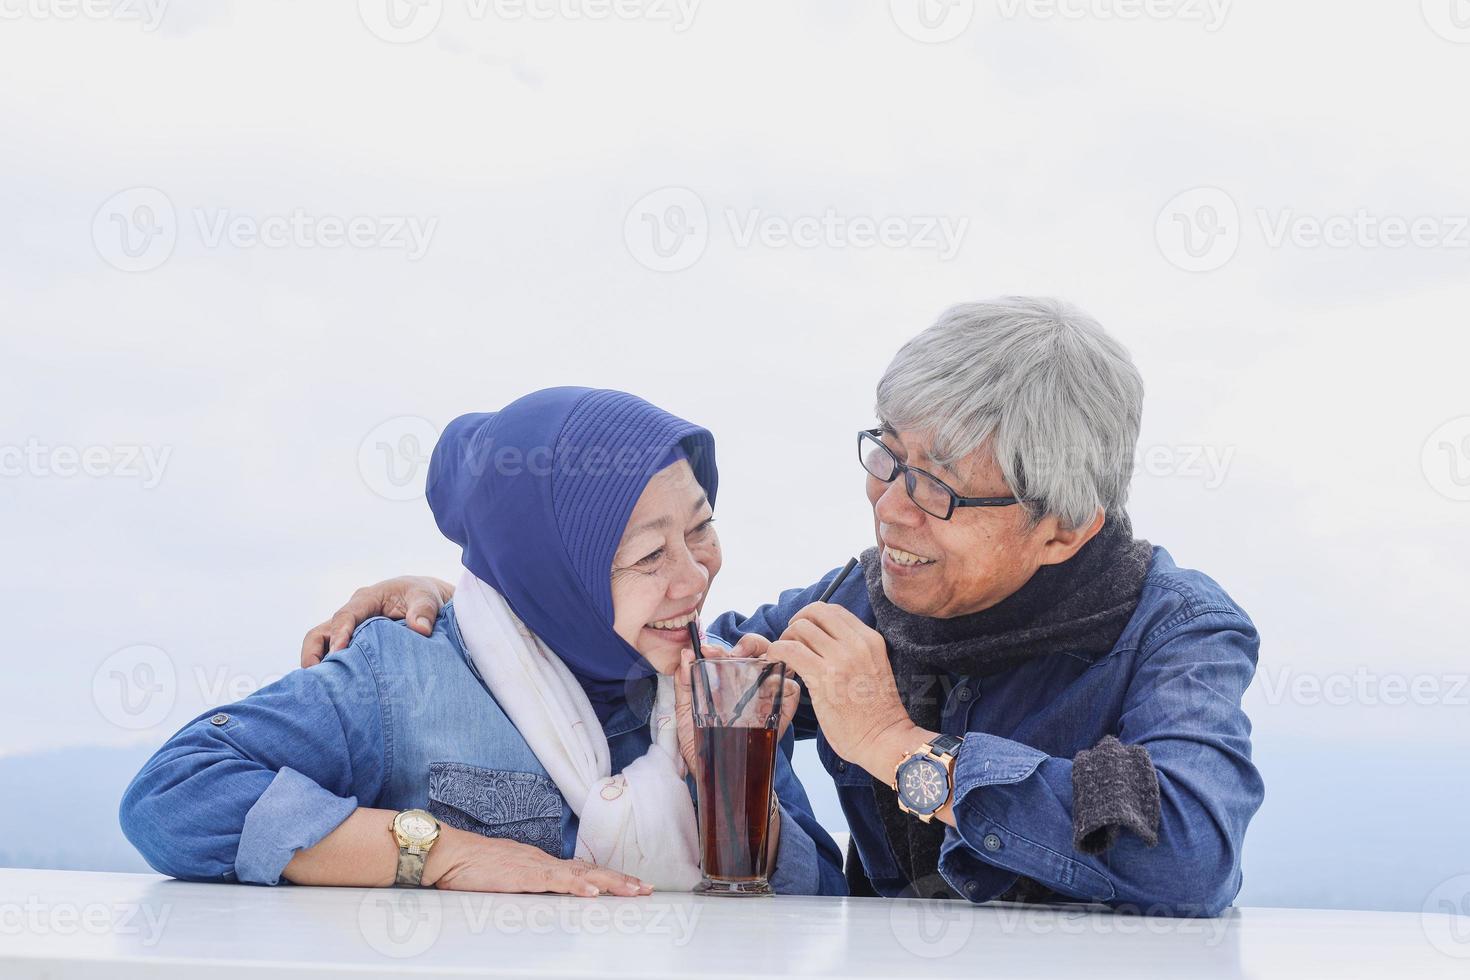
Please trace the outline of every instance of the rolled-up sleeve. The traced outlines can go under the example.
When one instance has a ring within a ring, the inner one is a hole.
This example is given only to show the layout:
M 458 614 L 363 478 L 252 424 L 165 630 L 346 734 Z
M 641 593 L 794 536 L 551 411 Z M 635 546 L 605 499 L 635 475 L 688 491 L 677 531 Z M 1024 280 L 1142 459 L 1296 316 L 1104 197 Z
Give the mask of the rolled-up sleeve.
M 1158 840 L 1159 798 L 1157 775 L 1146 749 L 1140 745 L 1127 745 L 1108 735 L 1092 748 L 1078 753 L 1072 766 L 1074 847 L 1083 853 L 1102 854 L 1116 844 L 1124 831 L 1129 831 L 1148 846 L 1155 846 Z
M 357 798 L 337 796 L 288 766 L 280 770 L 264 792 L 246 814 L 235 861 L 236 876 L 241 882 L 275 885 L 297 850 L 313 847 L 350 816 L 357 806 Z
M 957 891 L 976 902 L 997 898 L 1024 876 L 1063 895 L 1158 914 L 1191 916 L 1216 915 L 1231 903 L 1239 889 L 1241 852 L 1246 826 L 1263 799 L 1263 783 L 1250 758 L 1250 725 L 1240 701 L 1253 676 L 1258 646 L 1256 630 L 1241 613 L 1210 610 L 1162 630 L 1144 643 L 1125 695 L 1117 738 L 1121 749 L 1137 748 L 1152 765 L 1157 787 L 1157 841 L 1150 840 L 1148 818 L 1136 826 L 1099 806 L 1099 826 L 1109 847 L 1103 855 L 1078 847 L 1073 760 L 1052 756 L 1019 742 L 982 733 L 969 733 L 956 761 L 954 814 L 957 826 L 946 833 L 939 870 Z M 1147 784 L 1143 781 L 1131 804 L 1147 808 Z
M 125 791 L 118 816 L 125 835 L 154 869 L 172 877 L 203 881 L 237 880 L 274 885 L 297 849 L 313 845 L 347 818 L 359 801 L 376 799 L 387 776 L 381 715 L 372 672 L 357 639 L 352 646 L 310 670 L 296 670 L 245 699 L 201 715 L 177 732 L 144 766 Z

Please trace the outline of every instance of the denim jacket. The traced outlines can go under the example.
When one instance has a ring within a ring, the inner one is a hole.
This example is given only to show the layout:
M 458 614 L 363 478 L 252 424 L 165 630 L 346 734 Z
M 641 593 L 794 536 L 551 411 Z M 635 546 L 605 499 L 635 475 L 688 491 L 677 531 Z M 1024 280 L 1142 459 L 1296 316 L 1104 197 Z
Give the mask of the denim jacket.
M 942 678 L 933 695 L 941 700 L 943 732 L 965 737 L 955 768 L 953 811 L 958 828 L 946 828 L 938 870 L 952 889 L 976 903 L 996 899 L 1025 876 L 1066 897 L 1158 914 L 1211 916 L 1229 906 L 1241 887 L 1241 851 L 1247 824 L 1263 800 L 1263 781 L 1251 761 L 1250 723 L 1240 704 L 1257 664 L 1258 635 L 1250 619 L 1215 582 L 1200 572 L 1177 567 L 1165 550 L 1156 547 L 1139 604 L 1115 647 L 1105 655 L 1064 654 L 1033 660 L 993 676 Z M 1086 855 L 1073 848 L 1071 759 L 1109 735 L 1147 750 L 1158 776 L 1161 816 L 1156 847 L 1126 833 L 1104 855 Z M 816 737 L 820 760 L 833 779 L 864 870 L 879 895 L 894 896 L 907 889 L 882 825 L 869 772 L 835 755 L 805 704 L 795 723 L 799 737 Z M 708 628 L 729 642 L 751 631 L 775 640 L 795 613 L 818 597 L 836 574 L 835 570 L 813 586 L 790 590 L 749 617 L 727 612 Z M 871 626 L 875 622 L 862 575 L 852 575 L 832 599 Z
M 350 645 L 314 668 L 298 670 L 236 703 L 205 713 L 175 733 L 134 778 L 121 801 L 122 830 L 154 869 L 179 879 L 276 884 L 296 851 L 317 844 L 359 806 L 392 809 L 424 808 L 449 826 L 533 845 L 558 858 L 573 857 L 578 819 L 528 745 L 482 682 L 468 659 L 450 603 L 427 638 L 387 619 L 370 619 L 357 629 Z M 841 854 L 817 821 L 789 762 L 791 731 L 776 766 L 775 788 L 783 813 L 772 886 L 778 893 L 845 894 Z M 654 681 L 647 679 L 604 724 L 614 773 L 647 752 Z

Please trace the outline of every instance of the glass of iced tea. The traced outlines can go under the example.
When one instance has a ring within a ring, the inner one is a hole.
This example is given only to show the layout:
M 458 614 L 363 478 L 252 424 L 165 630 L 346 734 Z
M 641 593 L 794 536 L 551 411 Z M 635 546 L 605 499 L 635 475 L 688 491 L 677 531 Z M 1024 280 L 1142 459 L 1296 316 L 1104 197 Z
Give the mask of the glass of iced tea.
M 693 664 L 692 697 L 696 740 L 701 766 L 695 775 L 703 881 L 694 891 L 707 894 L 736 895 L 772 895 L 768 877 L 768 847 L 774 804 L 772 789 L 785 664 L 756 659 L 728 657 L 707 657 Z

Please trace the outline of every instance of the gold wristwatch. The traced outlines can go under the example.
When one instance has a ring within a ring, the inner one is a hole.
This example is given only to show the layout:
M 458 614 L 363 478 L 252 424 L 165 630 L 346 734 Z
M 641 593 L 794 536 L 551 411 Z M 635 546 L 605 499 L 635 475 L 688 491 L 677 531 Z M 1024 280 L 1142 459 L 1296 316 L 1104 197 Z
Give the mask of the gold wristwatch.
M 934 814 L 950 801 L 953 792 L 954 772 L 957 754 L 964 740 L 954 735 L 941 734 L 919 748 L 899 762 L 895 770 L 895 786 L 899 808 L 927 823 L 933 819 Z
M 440 836 L 440 824 L 430 813 L 421 809 L 408 809 L 396 814 L 390 826 L 399 846 L 399 852 L 395 886 L 421 887 L 427 855 Z

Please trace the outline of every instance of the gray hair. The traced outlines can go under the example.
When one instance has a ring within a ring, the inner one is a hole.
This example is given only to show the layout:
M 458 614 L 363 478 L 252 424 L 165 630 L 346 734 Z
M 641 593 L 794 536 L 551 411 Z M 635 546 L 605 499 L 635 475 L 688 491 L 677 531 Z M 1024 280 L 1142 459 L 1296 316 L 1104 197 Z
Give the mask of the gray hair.
M 1126 349 L 1088 315 L 1066 303 L 1048 298 L 1008 297 L 996 301 L 956 305 L 901 348 L 877 384 L 877 417 L 893 429 L 919 432 L 932 439 L 930 458 L 945 466 L 986 446 L 993 454 L 1012 493 L 1025 500 L 1034 520 L 1053 514 L 1071 529 L 1091 523 L 1099 507 L 1112 516 L 1125 506 L 1140 426 L 1143 382 Z

